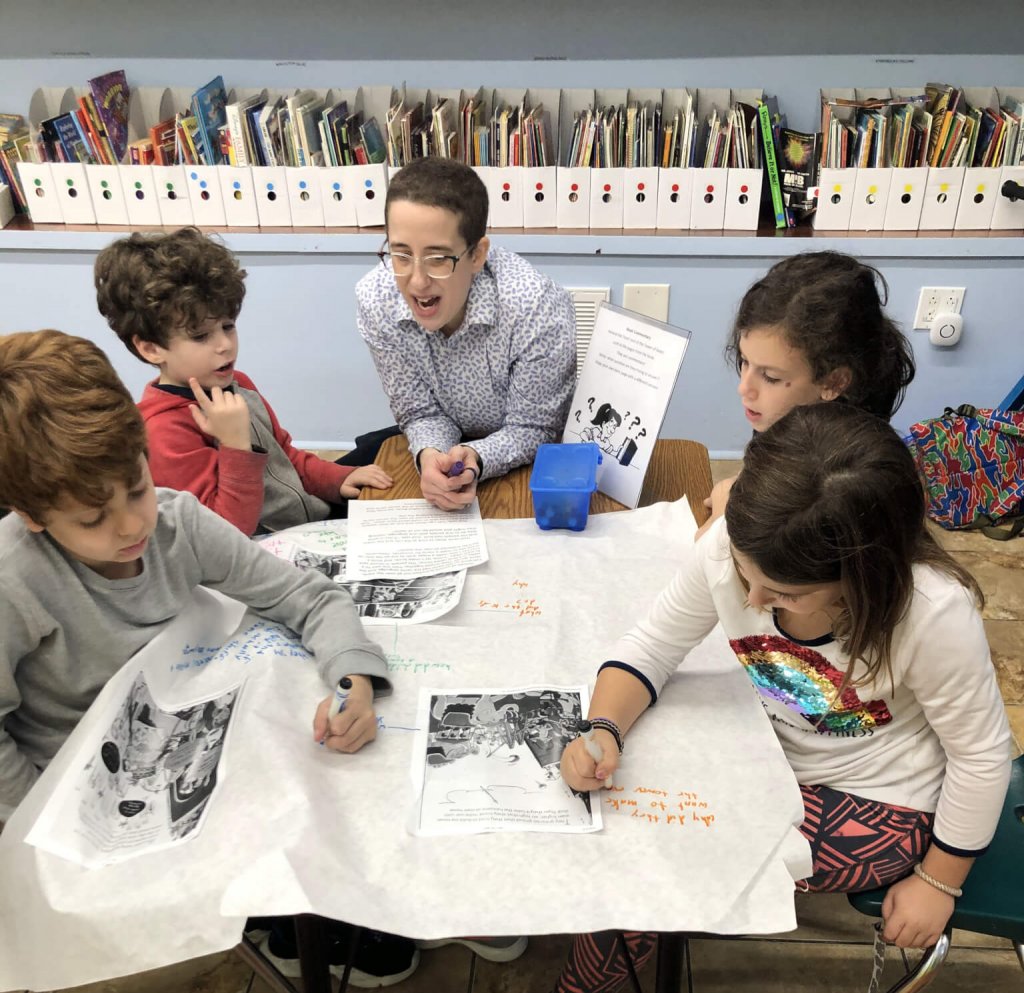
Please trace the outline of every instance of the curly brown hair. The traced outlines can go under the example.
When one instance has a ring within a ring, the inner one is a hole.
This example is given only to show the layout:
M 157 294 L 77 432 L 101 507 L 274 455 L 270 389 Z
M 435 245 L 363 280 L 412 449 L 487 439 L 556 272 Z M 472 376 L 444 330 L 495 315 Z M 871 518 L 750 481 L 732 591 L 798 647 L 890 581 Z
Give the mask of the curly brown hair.
M 145 428 L 138 407 L 101 349 L 90 341 L 51 329 L 0 336 L 0 506 L 21 511 L 39 523 L 68 496 L 88 507 L 101 507 L 110 499 L 116 482 L 132 488 L 140 478 L 140 457 L 147 453 Z
M 241 269 L 236 258 L 223 244 L 192 226 L 169 233 L 151 234 L 134 233 L 113 243 L 99 253 L 95 265 L 94 276 L 99 310 L 127 348 L 141 360 L 133 341 L 134 337 L 166 348 L 176 328 L 197 328 L 208 318 L 237 318 L 244 300 L 246 271 Z

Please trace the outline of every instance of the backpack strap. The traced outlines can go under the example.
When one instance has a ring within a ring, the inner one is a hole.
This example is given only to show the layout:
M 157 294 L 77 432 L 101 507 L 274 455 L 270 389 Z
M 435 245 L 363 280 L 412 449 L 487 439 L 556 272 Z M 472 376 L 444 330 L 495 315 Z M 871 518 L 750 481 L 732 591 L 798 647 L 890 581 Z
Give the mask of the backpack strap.
M 977 530 L 990 539 L 1001 541 L 1009 541 L 1024 532 L 1024 514 L 1004 517 L 997 523 L 987 516 L 982 516 L 970 525 L 960 530 Z

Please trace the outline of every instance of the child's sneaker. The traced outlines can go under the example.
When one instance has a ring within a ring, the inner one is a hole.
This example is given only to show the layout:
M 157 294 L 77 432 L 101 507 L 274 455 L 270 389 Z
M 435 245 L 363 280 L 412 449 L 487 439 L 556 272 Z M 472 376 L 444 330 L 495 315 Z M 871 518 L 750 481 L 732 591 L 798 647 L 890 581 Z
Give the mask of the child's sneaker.
M 360 988 L 375 988 L 393 985 L 404 980 L 413 974 L 419 963 L 419 952 L 414 942 L 410 939 L 365 928 L 361 934 L 349 978 L 349 985 Z M 289 920 L 284 927 L 275 927 L 261 946 L 261 952 L 282 974 L 290 978 L 299 978 L 301 971 L 294 933 Z M 352 933 L 352 925 L 331 921 L 327 923 L 330 972 L 340 979 L 343 975 Z
M 459 944 L 469 948 L 478 956 L 490 962 L 503 963 L 510 962 L 521 956 L 527 948 L 528 940 L 526 936 L 502 936 L 498 937 L 468 937 L 427 940 L 417 940 L 415 945 L 424 950 L 437 948 L 452 944 Z

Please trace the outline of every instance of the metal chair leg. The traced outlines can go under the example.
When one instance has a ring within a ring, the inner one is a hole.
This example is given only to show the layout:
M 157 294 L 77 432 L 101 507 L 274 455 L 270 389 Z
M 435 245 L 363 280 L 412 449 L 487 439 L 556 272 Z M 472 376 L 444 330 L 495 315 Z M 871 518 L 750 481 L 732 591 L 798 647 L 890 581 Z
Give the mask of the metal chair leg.
M 682 977 L 683 955 L 686 939 L 684 934 L 676 932 L 661 932 L 658 937 L 655 987 L 656 993 L 678 993 Z
M 1014 947 L 1018 960 L 1021 965 L 1022 969 L 1024 969 L 1024 942 L 1014 942 Z
M 296 940 L 305 993 L 331 993 L 331 976 L 329 970 L 328 941 L 325 918 L 310 914 L 300 914 L 295 917 Z
M 948 932 L 941 935 L 937 943 L 925 952 L 921 960 L 915 968 L 889 989 L 887 993 L 918 993 L 930 985 L 947 956 L 950 946 L 950 934 Z
M 249 939 L 243 936 L 242 940 L 234 950 L 246 963 L 275 993 L 297 993 L 295 986 L 266 959 Z

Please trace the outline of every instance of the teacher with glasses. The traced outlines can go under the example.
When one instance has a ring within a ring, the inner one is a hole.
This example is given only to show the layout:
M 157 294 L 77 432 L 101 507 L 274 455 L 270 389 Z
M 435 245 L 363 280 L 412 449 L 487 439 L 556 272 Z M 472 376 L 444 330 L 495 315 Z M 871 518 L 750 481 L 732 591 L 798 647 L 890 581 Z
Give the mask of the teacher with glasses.
M 533 460 L 538 444 L 561 440 L 576 374 L 575 315 L 569 293 L 516 254 L 490 245 L 486 232 L 488 197 L 484 184 L 470 167 L 450 159 L 420 158 L 406 166 L 390 181 L 385 208 L 386 242 L 378 254 L 382 263 L 360 280 L 356 287 L 358 328 L 370 351 L 392 410 L 419 470 L 423 497 L 440 508 L 454 511 L 472 502 L 479 480 L 502 475 Z

